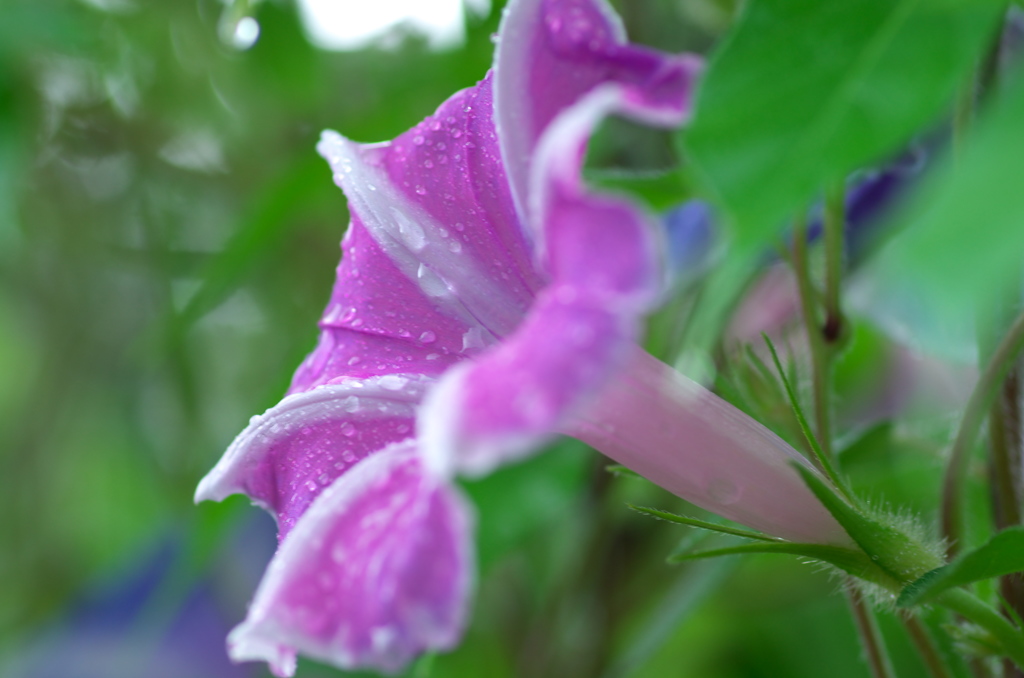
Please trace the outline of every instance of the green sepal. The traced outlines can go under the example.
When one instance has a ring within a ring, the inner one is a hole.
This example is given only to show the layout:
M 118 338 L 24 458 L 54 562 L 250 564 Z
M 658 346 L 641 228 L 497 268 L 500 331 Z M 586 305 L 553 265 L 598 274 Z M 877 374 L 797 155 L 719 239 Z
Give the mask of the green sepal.
M 953 588 L 1017 572 L 1024 571 L 1024 526 L 1015 526 L 1000 532 L 979 548 L 961 554 L 948 564 L 928 572 L 905 587 L 897 598 L 897 606 L 908 607 L 932 601 L 941 593 Z
M 673 555 L 667 561 L 673 563 L 724 556 L 750 554 L 783 554 L 799 556 L 830 564 L 858 578 L 889 588 L 893 583 L 891 577 L 864 554 L 851 549 L 841 547 L 817 544 L 786 542 L 758 542 L 699 552 Z
M 644 479 L 641 475 L 626 466 L 618 464 L 612 464 L 605 467 L 605 471 L 613 475 L 621 477 L 639 478 Z
M 794 464 L 805 483 L 848 534 L 879 567 L 890 575 L 897 584 L 913 581 L 940 564 L 941 560 L 922 545 L 899 530 L 869 517 L 843 499 L 819 476 L 803 466 Z
M 685 516 L 682 516 L 658 509 L 627 504 L 631 509 L 658 519 L 720 533 L 764 542 L 785 543 L 780 539 L 756 532 L 715 523 Z

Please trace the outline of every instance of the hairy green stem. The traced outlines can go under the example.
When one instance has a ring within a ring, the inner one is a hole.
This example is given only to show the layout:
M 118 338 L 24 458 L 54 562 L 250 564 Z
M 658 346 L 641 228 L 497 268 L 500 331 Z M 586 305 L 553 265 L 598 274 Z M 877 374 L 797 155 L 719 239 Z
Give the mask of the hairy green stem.
M 945 471 L 941 501 L 942 533 L 948 544 L 948 554 L 951 558 L 957 551 L 962 535 L 962 495 L 970 453 L 977 435 L 991 407 L 997 392 L 1024 346 L 1024 312 L 1017 318 L 996 349 L 978 380 L 968 402 L 951 450 L 950 458 Z

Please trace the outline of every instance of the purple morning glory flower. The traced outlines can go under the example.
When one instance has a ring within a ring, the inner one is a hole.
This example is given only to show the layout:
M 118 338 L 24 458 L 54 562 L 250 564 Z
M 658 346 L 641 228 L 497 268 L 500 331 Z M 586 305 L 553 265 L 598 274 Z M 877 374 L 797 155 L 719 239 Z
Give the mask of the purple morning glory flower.
M 472 513 L 453 480 L 457 474 L 480 474 L 532 452 L 557 432 L 573 434 L 697 504 L 777 535 L 802 541 L 849 543 L 844 533 L 801 483 L 791 464 L 803 459 L 770 432 L 636 347 L 642 319 L 657 302 L 665 278 L 657 224 L 629 200 L 590 192 L 580 178 L 586 143 L 595 126 L 612 113 L 655 125 L 678 126 L 687 115 L 700 60 L 628 45 L 617 18 L 602 0 L 511 0 L 502 22 L 494 68 L 477 86 L 458 92 L 422 123 L 390 142 L 365 145 L 326 131 L 318 147 L 348 199 L 352 218 L 331 299 L 321 320 L 319 345 L 296 372 L 287 397 L 242 432 L 197 490 L 197 501 L 243 492 L 278 518 L 280 545 L 244 621 L 228 638 L 233 659 L 265 659 L 278 675 L 292 675 L 298 651 L 347 668 L 368 667 L 394 672 L 424 650 L 453 648 L 464 627 L 473 578 Z

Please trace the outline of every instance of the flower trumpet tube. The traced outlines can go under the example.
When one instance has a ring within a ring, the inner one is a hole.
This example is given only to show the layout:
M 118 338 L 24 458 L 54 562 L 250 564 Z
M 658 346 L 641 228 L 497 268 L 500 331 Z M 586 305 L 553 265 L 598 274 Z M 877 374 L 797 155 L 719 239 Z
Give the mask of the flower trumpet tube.
M 476 86 L 457 93 L 422 123 L 390 142 L 363 145 L 326 131 L 319 146 L 349 202 L 351 217 L 331 298 L 321 320 L 319 344 L 297 371 L 285 398 L 242 432 L 197 490 L 197 501 L 244 493 L 277 517 L 280 544 L 243 623 L 229 636 L 229 652 L 235 660 L 263 659 L 279 675 L 292 675 L 298 652 L 344 667 L 397 671 L 421 651 L 451 649 L 463 632 L 472 585 L 471 511 L 453 481 L 458 474 L 480 474 L 534 452 L 560 431 L 579 436 L 693 501 L 779 535 L 826 543 L 849 543 L 841 529 L 812 497 L 791 466 L 795 453 L 753 421 L 691 384 L 685 392 L 664 387 L 670 370 L 636 348 L 641 322 L 658 301 L 665 277 L 657 222 L 625 198 L 593 194 L 580 179 L 586 143 L 596 125 L 609 115 L 620 114 L 651 125 L 674 126 L 685 121 L 700 60 L 629 45 L 614 13 L 600 0 L 511 0 L 503 19 L 493 71 Z
M 850 538 L 799 479 L 793 464 L 810 469 L 806 459 L 773 433 L 732 406 L 637 347 L 626 366 L 599 393 L 588 409 L 564 429 L 565 433 L 583 441 L 608 456 L 690 502 L 732 520 L 794 542 L 852 545 Z

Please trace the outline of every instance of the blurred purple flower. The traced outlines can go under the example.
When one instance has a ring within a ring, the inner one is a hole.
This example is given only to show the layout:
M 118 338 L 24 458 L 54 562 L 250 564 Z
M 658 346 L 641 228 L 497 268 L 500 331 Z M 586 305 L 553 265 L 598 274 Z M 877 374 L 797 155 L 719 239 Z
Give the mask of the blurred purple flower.
M 230 628 L 209 581 L 202 581 L 183 590 L 181 596 L 166 599 L 163 607 L 153 607 L 169 584 L 173 586 L 179 573 L 173 568 L 183 555 L 180 539 L 167 539 L 159 548 L 109 580 L 88 588 L 82 598 L 73 603 L 66 616 L 17 648 L 12 661 L 0 663 L 0 675 L 10 678 L 192 678 L 207 676 L 226 678 L 249 678 L 253 671 L 229 664 L 218 639 Z
M 689 112 L 691 86 L 701 64 L 695 57 L 668 55 L 628 44 L 617 18 L 602 0 L 512 0 L 503 19 L 493 72 L 476 86 L 453 95 L 435 114 L 389 143 L 362 145 L 327 131 L 318 147 L 348 199 L 352 218 L 317 347 L 297 371 L 287 397 L 243 431 L 197 490 L 197 501 L 244 492 L 278 519 L 280 545 L 245 620 L 228 638 L 233 659 L 265 659 L 280 676 L 294 673 L 297 651 L 347 668 L 365 666 L 394 672 L 423 650 L 454 647 L 463 630 L 473 574 L 470 509 L 451 479 L 458 473 L 479 474 L 533 452 L 558 430 L 580 437 L 687 499 L 759 528 L 802 541 L 846 542 L 844 534 L 798 479 L 790 464 L 800 456 L 771 433 L 636 347 L 642 317 L 657 303 L 664 277 L 656 223 L 627 200 L 590 193 L 580 178 L 587 139 L 606 115 L 622 114 L 653 125 L 678 126 Z

